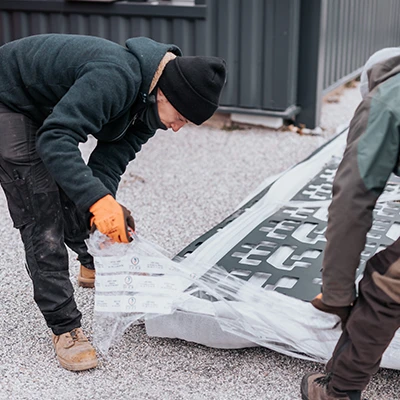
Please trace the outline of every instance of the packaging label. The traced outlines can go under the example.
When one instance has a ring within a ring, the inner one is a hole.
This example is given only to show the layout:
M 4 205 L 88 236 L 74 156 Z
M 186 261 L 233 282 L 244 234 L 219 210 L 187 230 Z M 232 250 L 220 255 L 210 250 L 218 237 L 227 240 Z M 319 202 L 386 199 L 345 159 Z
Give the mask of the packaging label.
M 151 294 L 172 294 L 175 292 L 180 291 L 183 286 L 190 286 L 191 282 L 190 280 L 177 276 L 167 276 L 163 275 L 157 276 L 125 274 L 113 275 L 109 275 L 96 274 L 96 292 L 145 292 Z
M 141 293 L 136 293 L 133 295 L 117 295 L 111 296 L 96 294 L 95 299 L 94 311 L 99 312 L 131 313 L 143 313 L 166 314 L 172 313 L 172 308 L 173 298 L 171 297 L 153 296 Z
M 161 258 L 146 256 L 138 256 L 126 255 L 119 257 L 95 257 L 95 264 L 96 270 L 100 273 L 127 272 L 140 272 L 156 274 L 161 273 L 159 274 L 177 273 L 179 270 L 175 267 L 175 263 L 173 261 L 166 258 Z

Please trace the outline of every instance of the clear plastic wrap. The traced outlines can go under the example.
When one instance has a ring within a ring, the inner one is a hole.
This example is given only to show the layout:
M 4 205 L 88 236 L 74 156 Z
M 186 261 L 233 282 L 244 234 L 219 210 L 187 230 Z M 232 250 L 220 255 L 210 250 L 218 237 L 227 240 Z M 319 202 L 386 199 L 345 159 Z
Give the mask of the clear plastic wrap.
M 88 250 L 94 256 L 96 271 L 94 318 L 94 341 L 96 345 L 103 353 L 107 353 L 110 346 L 118 340 L 129 325 L 136 323 L 145 316 L 169 314 L 173 309 L 173 304 L 191 282 L 175 267 L 175 263 L 166 256 L 162 249 L 151 243 L 134 235 L 134 240 L 128 244 L 113 243 L 104 235 L 97 231 L 87 240 Z
M 325 241 L 324 235 L 327 219 L 327 209 L 330 202 L 330 186 L 345 145 L 346 134 L 342 134 L 307 160 L 279 176 L 273 184 L 268 180 L 269 189 L 257 202 L 246 208 L 226 226 L 220 229 L 181 259 L 170 260 L 161 248 L 136 235 L 130 244 L 112 243 L 97 231 L 88 240 L 89 251 L 95 258 L 96 276 L 94 323 L 94 341 L 100 352 L 107 353 L 131 324 L 143 321 L 150 336 L 175 337 L 218 348 L 238 348 L 260 345 L 290 356 L 320 362 L 328 361 L 341 332 L 339 318 L 316 310 L 309 302 L 277 291 L 282 289 L 288 293 L 298 284 L 294 278 L 302 276 L 288 273 L 296 268 L 301 271 L 316 265 L 316 258 L 320 259 Z M 400 197 L 400 183 L 393 180 L 379 200 L 376 209 L 376 220 L 372 229 L 374 243 L 379 235 L 382 245 L 366 248 L 362 255 L 362 262 L 398 238 L 400 231 L 400 208 L 397 202 Z M 382 358 L 381 367 L 400 369 L 400 335 L 398 331 Z M 271 274 L 280 273 L 279 279 L 270 284 L 268 273 L 260 268 L 247 280 L 240 277 L 250 266 L 268 263 Z M 232 268 L 229 272 L 218 265 L 228 254 Z M 309 273 L 308 279 L 319 288 L 318 272 Z M 274 242 L 274 252 L 264 247 L 267 241 Z M 263 233 L 256 238 L 245 239 L 255 231 Z
M 339 318 L 316 310 L 310 303 L 290 297 L 272 290 L 266 290 L 246 282 L 229 274 L 221 267 L 202 264 L 190 259 L 183 259 L 179 262 L 170 260 L 160 248 L 142 238 L 136 236 L 131 244 L 122 244 L 112 243 L 103 235 L 97 232 L 87 241 L 89 248 L 95 259 L 96 271 L 96 283 L 94 321 L 94 344 L 104 354 L 118 341 L 126 329 L 132 324 L 151 319 L 183 312 L 214 318 L 222 330 L 247 341 L 293 357 L 320 362 L 327 362 L 341 333 Z M 400 369 L 400 338 L 397 334 L 383 357 L 382 367 Z M 198 329 L 207 329 L 199 324 Z M 213 335 L 209 331 L 204 334 Z

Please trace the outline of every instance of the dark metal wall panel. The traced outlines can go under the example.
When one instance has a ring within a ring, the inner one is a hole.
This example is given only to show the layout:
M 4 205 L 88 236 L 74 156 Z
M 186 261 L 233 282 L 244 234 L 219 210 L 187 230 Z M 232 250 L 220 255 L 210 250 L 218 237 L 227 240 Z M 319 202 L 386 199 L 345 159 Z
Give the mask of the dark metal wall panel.
M 291 105 L 296 104 L 297 90 L 298 59 L 299 45 L 299 29 L 300 7 L 300 1 L 286 0 L 274 0 L 274 12 L 272 17 L 274 21 L 274 31 L 265 33 L 264 40 L 271 38 L 274 42 L 272 58 L 273 66 L 272 73 L 273 85 L 270 85 L 273 89 L 272 95 L 268 98 L 264 98 L 264 107 L 272 109 L 282 109 Z M 267 86 L 264 84 L 264 93 L 266 93 Z
M 241 68 L 240 43 L 240 37 L 241 25 L 240 12 L 241 0 L 221 0 L 217 1 L 208 1 L 207 7 L 206 30 L 208 39 L 205 42 L 206 55 L 213 55 L 222 57 L 226 60 L 229 68 L 228 71 L 227 83 L 222 96 L 222 103 L 226 106 L 238 106 L 240 99 L 240 72 Z
M 228 80 L 221 99 L 222 110 L 257 114 L 278 115 L 285 118 L 296 114 L 300 106 L 303 110 L 297 121 L 306 123 L 310 127 L 318 123 L 322 92 L 326 92 L 356 76 L 368 57 L 379 48 L 400 45 L 400 0 L 196 0 L 194 6 L 181 6 L 120 1 L 109 3 L 72 2 L 61 0 L 0 0 L 0 44 L 22 37 L 39 33 L 72 33 L 93 35 L 107 38 L 121 44 L 129 37 L 146 36 L 165 43 L 174 43 L 181 47 L 185 55 L 213 55 L 225 58 L 228 65 Z M 315 13 L 311 4 L 321 10 L 327 10 L 322 14 Z M 307 27 L 319 26 L 313 31 Z M 303 40 L 304 35 L 312 35 Z
M 30 35 L 44 33 L 65 33 L 91 35 L 99 36 L 123 44 L 127 38 L 135 36 L 147 36 L 161 42 L 177 44 L 183 51 L 186 56 L 196 54 L 198 49 L 204 49 L 199 36 L 194 33 L 203 26 L 195 20 L 176 19 L 171 20 L 159 17 L 139 17 L 92 15 L 47 13 L 39 12 L 8 12 L 0 11 L 2 24 L 1 41 L 3 43 Z
M 399 0 L 328 0 L 328 10 L 326 23 L 325 64 L 323 87 L 326 92 L 331 90 L 345 81 L 357 75 L 369 56 L 380 48 L 400 45 L 400 29 L 399 25 L 400 5 Z
M 229 65 L 229 72 L 227 85 L 223 95 L 223 105 L 245 109 L 260 110 L 283 111 L 295 104 L 296 100 L 299 21 L 300 0 L 218 0 L 208 2 L 206 23 L 208 38 L 207 50 L 209 54 L 224 57 Z
M 302 0 L 300 14 L 300 27 L 299 54 L 297 88 L 297 105 L 300 106 L 300 112 L 296 117 L 296 122 L 304 124 L 311 129 L 319 125 L 321 107 L 322 103 L 323 82 L 324 74 L 326 71 L 325 66 L 326 42 L 325 37 L 327 33 L 327 28 L 326 24 L 328 9 L 328 0 Z
M 240 32 L 240 46 L 241 50 L 240 67 L 240 72 L 241 76 L 240 83 L 240 91 L 239 106 L 244 107 L 261 108 L 262 89 L 262 78 L 263 66 L 262 62 L 264 30 L 263 27 L 264 5 L 262 0 L 254 0 L 251 2 L 241 2 L 240 13 L 241 17 Z
M 16 1 L 12 2 L 4 0 L 0 4 L 0 44 L 26 36 L 41 33 L 69 33 L 101 36 L 121 44 L 129 37 L 138 36 L 147 36 L 159 41 L 167 43 L 174 43 L 181 47 L 185 55 L 191 55 L 204 53 L 205 27 L 205 6 L 155 6 L 123 2 L 110 4 L 108 8 L 105 4 L 91 3 L 73 3 L 66 1 Z
M 128 37 L 139 36 L 148 36 L 158 41 L 177 44 L 183 51 L 185 55 L 213 55 L 225 58 L 229 67 L 228 80 L 221 101 L 222 106 L 262 113 L 269 112 L 283 112 L 296 103 L 299 16 L 300 0 L 208 0 L 202 3 L 197 0 L 194 7 L 156 6 L 122 2 L 108 4 L 84 3 L 52 0 L 14 1 L 3 0 L 0 5 L 0 14 L 2 22 L 0 33 L 0 44 L 29 35 L 41 33 L 70 33 L 100 36 L 123 44 Z

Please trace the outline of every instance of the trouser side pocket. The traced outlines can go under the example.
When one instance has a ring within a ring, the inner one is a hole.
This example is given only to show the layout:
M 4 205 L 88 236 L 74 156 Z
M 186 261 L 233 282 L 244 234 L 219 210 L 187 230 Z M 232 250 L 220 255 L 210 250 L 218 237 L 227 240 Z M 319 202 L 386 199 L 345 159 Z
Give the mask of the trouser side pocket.
M 25 178 L 20 178 L 17 171 L 14 169 L 14 180 L 7 182 L 1 182 L 1 185 L 4 191 L 7 201 L 10 214 L 15 228 L 19 228 L 35 220 L 30 193 L 31 191 L 31 181 L 29 176 Z

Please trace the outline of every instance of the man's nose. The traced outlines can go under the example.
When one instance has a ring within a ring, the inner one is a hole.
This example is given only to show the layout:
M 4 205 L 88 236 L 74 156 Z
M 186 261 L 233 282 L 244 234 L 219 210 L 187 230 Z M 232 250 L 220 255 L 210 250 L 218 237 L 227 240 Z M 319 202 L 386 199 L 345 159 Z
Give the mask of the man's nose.
M 175 132 L 179 131 L 185 124 L 185 122 L 183 121 L 179 121 L 177 122 L 173 122 L 175 123 L 171 124 L 171 129 Z

